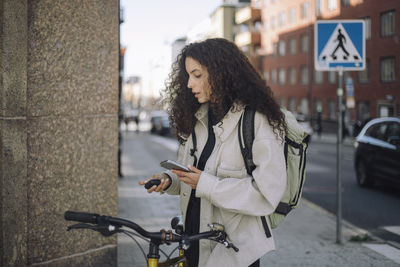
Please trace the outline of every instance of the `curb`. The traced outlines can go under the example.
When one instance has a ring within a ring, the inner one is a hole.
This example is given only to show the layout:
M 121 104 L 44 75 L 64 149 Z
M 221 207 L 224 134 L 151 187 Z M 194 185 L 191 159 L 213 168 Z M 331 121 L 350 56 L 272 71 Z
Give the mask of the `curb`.
M 351 236 L 358 235 L 367 235 L 371 237 L 372 241 L 367 242 L 370 243 L 375 243 L 390 244 L 381 238 L 374 235 L 370 232 L 362 228 L 358 227 L 342 218 L 342 227 L 349 231 L 350 232 L 355 233 Z M 314 210 L 323 213 L 328 216 L 335 220 L 336 220 L 336 215 L 308 200 L 303 197 L 302 200 L 308 206 Z M 360 244 L 363 243 L 368 243 L 366 242 L 359 242 Z M 347 242 L 351 242 L 353 241 L 347 240 Z M 343 236 L 343 230 L 342 232 L 342 238 Z

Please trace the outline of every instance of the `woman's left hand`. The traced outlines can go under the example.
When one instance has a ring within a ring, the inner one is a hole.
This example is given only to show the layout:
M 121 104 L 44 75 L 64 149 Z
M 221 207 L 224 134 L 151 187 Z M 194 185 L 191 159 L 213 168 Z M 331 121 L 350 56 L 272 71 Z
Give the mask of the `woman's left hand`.
M 181 171 L 177 170 L 170 170 L 177 175 L 179 180 L 189 185 L 192 189 L 196 189 L 200 176 L 202 171 L 201 171 L 193 166 L 188 166 L 188 167 L 190 170 L 190 172 Z

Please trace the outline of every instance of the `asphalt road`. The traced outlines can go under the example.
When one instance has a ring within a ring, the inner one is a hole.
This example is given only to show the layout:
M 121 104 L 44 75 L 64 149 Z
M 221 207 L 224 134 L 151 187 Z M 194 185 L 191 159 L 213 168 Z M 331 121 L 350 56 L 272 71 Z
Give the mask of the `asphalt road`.
M 353 163 L 353 158 L 354 148 L 348 145 L 343 145 L 342 152 L 342 218 L 356 226 L 360 227 L 385 240 L 394 241 L 400 244 L 400 236 L 383 229 L 388 226 L 396 226 L 400 228 L 400 189 L 391 186 L 380 184 L 372 188 L 361 188 L 357 185 Z M 308 151 L 307 166 L 306 168 L 307 176 L 303 193 L 303 197 L 327 210 L 336 215 L 337 207 L 337 196 L 336 191 L 337 187 L 336 168 L 336 144 L 325 143 L 319 142 L 317 136 L 311 143 Z

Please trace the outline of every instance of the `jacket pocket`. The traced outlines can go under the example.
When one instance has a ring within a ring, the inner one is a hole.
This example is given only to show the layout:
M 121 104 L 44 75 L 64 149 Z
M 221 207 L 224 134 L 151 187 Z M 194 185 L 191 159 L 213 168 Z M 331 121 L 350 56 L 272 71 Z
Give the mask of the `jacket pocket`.
M 231 166 L 229 166 L 223 163 L 221 163 L 219 167 L 217 169 L 217 177 L 222 178 L 229 178 L 227 177 L 234 178 L 243 178 L 247 176 L 247 172 L 245 167 L 239 168 L 235 168 Z

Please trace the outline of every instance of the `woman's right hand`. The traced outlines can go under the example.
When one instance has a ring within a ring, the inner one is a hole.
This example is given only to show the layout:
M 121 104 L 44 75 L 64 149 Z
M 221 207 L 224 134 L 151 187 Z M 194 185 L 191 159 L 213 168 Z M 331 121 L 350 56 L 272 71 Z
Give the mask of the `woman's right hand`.
M 167 174 L 156 174 L 151 177 L 143 181 L 139 181 L 139 185 L 144 185 L 151 180 L 156 179 L 161 180 L 161 183 L 157 186 L 155 185 L 148 189 L 147 192 L 149 193 L 156 192 L 160 192 L 164 190 L 170 185 L 171 181 L 171 180 Z

